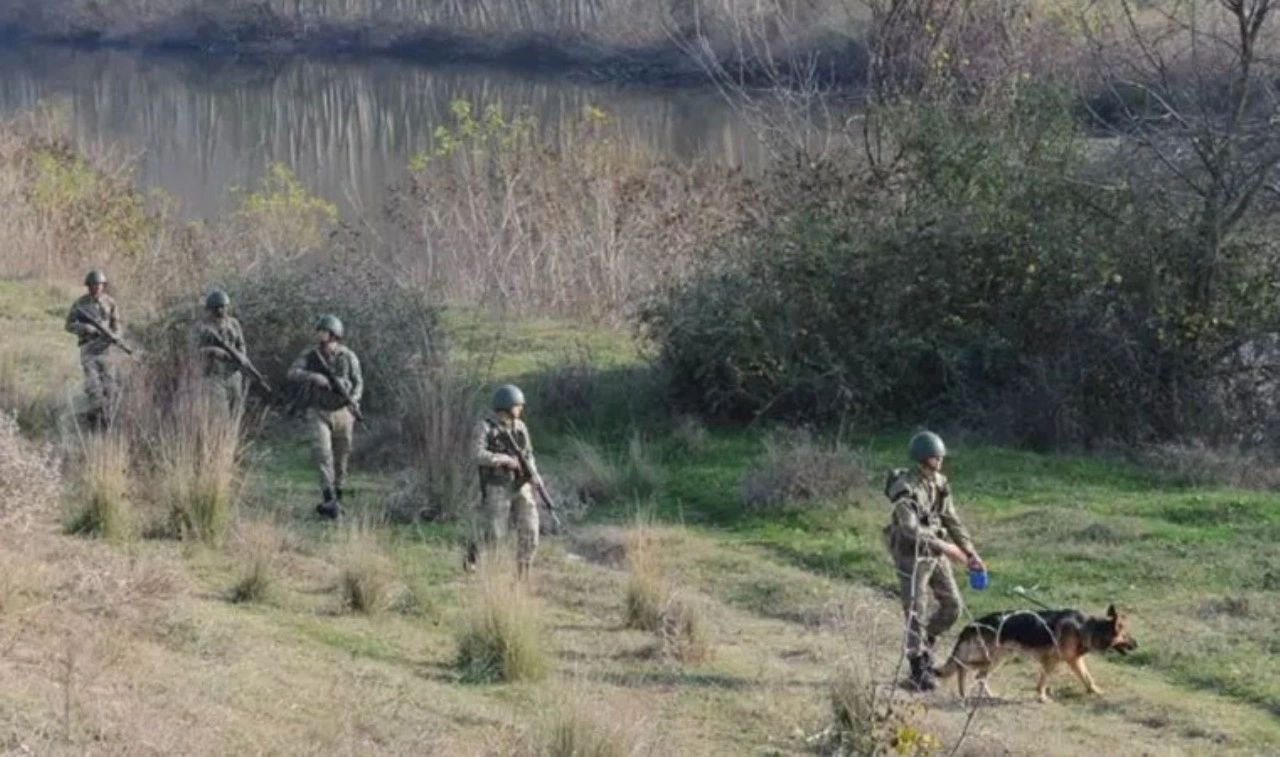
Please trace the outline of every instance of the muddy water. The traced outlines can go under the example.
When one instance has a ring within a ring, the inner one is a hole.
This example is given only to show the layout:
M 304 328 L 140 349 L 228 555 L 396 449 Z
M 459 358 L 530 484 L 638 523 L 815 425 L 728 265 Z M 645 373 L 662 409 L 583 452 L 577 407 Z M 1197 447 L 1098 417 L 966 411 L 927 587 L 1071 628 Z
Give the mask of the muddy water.
M 448 122 L 449 104 L 456 98 L 526 109 L 537 117 L 546 139 L 556 139 L 556 126 L 590 105 L 604 109 L 626 136 L 665 154 L 683 158 L 697 157 L 749 168 L 760 163 L 762 147 L 738 114 L 716 92 L 595 86 L 493 71 L 426 68 L 390 63 L 325 64 L 300 60 L 271 64 L 259 62 L 221 63 L 123 52 L 30 48 L 0 51 L 0 116 L 7 116 L 43 101 L 57 104 L 80 139 L 123 147 L 136 157 L 138 179 L 147 187 L 161 188 L 179 201 L 184 213 L 197 217 L 222 212 L 234 202 L 234 190 L 261 176 L 267 163 L 280 160 L 291 166 L 313 191 L 336 202 L 344 212 L 376 211 L 388 185 L 402 175 L 411 156 L 430 145 L 434 127 Z

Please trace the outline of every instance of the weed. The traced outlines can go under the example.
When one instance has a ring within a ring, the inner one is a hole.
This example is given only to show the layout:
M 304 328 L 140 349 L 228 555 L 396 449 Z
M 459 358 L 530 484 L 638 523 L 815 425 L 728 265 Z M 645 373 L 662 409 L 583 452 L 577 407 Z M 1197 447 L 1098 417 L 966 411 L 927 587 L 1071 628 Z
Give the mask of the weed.
M 843 665 L 837 672 L 830 685 L 829 693 L 833 725 L 815 738 L 819 753 L 844 757 L 892 753 L 904 755 L 921 755 L 935 752 L 943 746 L 936 736 L 920 727 L 919 721 L 923 714 L 923 705 L 918 702 L 907 703 L 881 693 L 879 684 L 864 666 Z
M 470 682 L 506 682 L 537 681 L 545 676 L 550 666 L 549 658 L 541 645 L 541 627 L 536 608 L 524 584 L 512 580 L 514 570 L 507 560 L 491 558 L 482 562 L 467 618 L 457 637 L 458 651 L 456 661 L 464 680 Z
M 80 438 L 80 455 L 77 461 L 76 484 L 71 491 L 64 521 L 64 529 L 67 533 L 98 535 L 113 541 L 129 539 L 134 533 L 134 514 L 132 505 L 128 497 L 130 456 L 128 440 L 123 434 L 113 431 L 102 435 L 90 435 Z
M 530 744 L 519 753 L 531 757 L 624 757 L 654 751 L 642 722 L 636 717 L 635 703 L 631 701 L 620 707 L 601 702 L 597 695 L 571 684 L 567 689 L 553 689 L 552 701 L 541 708 L 543 714 L 531 735 Z

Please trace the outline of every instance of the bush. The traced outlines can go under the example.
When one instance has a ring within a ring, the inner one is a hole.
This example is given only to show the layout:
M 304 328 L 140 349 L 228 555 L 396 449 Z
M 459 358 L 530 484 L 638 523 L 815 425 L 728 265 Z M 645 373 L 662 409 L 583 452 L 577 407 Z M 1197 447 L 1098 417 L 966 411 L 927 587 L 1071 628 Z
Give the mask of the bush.
M 746 245 L 725 247 L 700 274 L 667 289 L 643 310 L 640 323 L 657 343 L 674 405 L 714 420 L 915 425 L 952 422 L 1041 448 L 1116 439 L 1134 441 L 1195 435 L 1238 442 L 1280 419 L 1280 412 L 1230 378 L 1262 375 L 1244 362 L 1237 348 L 1278 321 L 1274 299 L 1262 295 L 1280 250 L 1269 240 L 1239 234 L 1226 239 L 1208 302 L 1201 294 L 1196 234 L 1184 227 L 1191 208 L 1176 212 L 1137 202 L 1134 195 L 1097 177 L 1100 168 L 1068 115 L 1069 98 L 1053 90 L 1028 88 L 975 109 L 924 104 L 883 111 L 903 156 L 888 184 L 877 178 L 861 186 L 865 201 L 829 203 L 794 211 Z M 1093 152 L 1114 164 L 1115 155 Z
M 418 375 L 444 348 L 436 307 L 428 303 L 426 295 L 374 266 L 372 259 L 353 264 L 351 259 L 363 252 L 335 246 L 294 260 L 268 261 L 251 271 L 233 275 L 218 283 L 232 298 L 232 310 L 244 328 L 247 355 L 284 400 L 294 392 L 285 376 L 296 355 L 314 343 L 314 322 L 319 315 L 332 312 L 341 319 L 347 332 L 343 342 L 357 353 L 363 368 L 365 395 L 361 409 L 392 414 L 400 409 L 396 403 L 405 396 L 403 382 Z M 159 317 L 139 334 L 156 359 L 172 365 L 180 364 L 188 353 L 188 331 L 203 314 L 203 293 L 192 292 L 161 304 Z
M 663 659 L 684 664 L 700 664 L 712 658 L 713 648 L 700 607 L 689 600 L 671 594 L 660 610 L 660 624 L 657 630 L 659 637 L 658 656 Z
M 481 562 L 476 590 L 468 615 L 458 635 L 458 650 L 456 662 L 466 682 L 515 682 L 540 680 L 546 675 L 550 663 L 541 645 L 541 628 L 533 602 L 524 585 L 512 580 L 514 569 L 502 559 L 489 559 Z
M 764 441 L 765 451 L 754 467 L 745 474 L 742 484 L 742 502 L 747 509 L 760 511 L 785 508 L 798 503 L 836 498 L 867 482 L 865 470 L 859 459 L 838 442 L 826 447 L 815 442 L 811 432 L 806 430 L 770 434 Z

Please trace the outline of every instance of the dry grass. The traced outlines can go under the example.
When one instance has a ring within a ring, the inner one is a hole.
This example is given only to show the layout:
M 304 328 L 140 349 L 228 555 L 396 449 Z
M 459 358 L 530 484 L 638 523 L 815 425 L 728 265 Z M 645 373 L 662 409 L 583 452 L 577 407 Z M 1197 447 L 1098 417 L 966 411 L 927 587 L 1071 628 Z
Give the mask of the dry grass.
M 657 656 L 663 660 L 693 665 L 707 663 L 714 655 L 714 647 L 705 618 L 705 613 L 700 604 L 673 592 L 666 600 L 660 610 L 660 626 L 657 630 L 659 642 L 655 650 Z
M 384 531 L 376 522 L 356 517 L 343 523 L 337 536 L 337 552 L 335 556 L 339 570 L 339 590 L 344 609 L 366 615 L 378 615 L 391 608 L 401 587 L 396 565 L 387 552 Z
M 660 754 L 651 735 L 652 727 L 640 716 L 641 708 L 630 698 L 623 704 L 604 702 L 583 683 L 570 682 L 549 687 L 551 692 L 539 709 L 540 716 L 528 739 L 528 744 L 517 753 L 527 757 L 630 757 L 643 754 Z
M 1170 443 L 1151 446 L 1128 452 L 1129 456 L 1142 465 L 1158 471 L 1165 480 L 1193 487 L 1222 485 L 1241 488 L 1272 491 L 1280 489 L 1280 471 L 1269 454 L 1212 448 L 1203 444 L 1188 444 Z
M 762 511 L 783 509 L 810 501 L 829 501 L 866 484 L 867 479 L 864 467 L 856 455 L 839 443 L 825 444 L 817 442 L 809 431 L 772 432 L 764 441 L 764 453 L 754 468 L 742 479 L 741 500 L 748 509 Z
M 116 429 L 100 435 L 92 434 L 79 437 L 79 453 L 75 461 L 75 483 L 70 490 L 64 518 L 64 529 L 67 533 L 95 535 L 114 541 L 127 540 L 136 534 L 136 511 L 130 499 L 130 445 L 127 437 Z
M 230 413 L 217 395 L 209 390 L 190 368 L 178 379 L 176 391 L 167 404 L 156 403 L 145 409 L 137 409 L 131 416 L 140 419 L 135 431 L 151 449 L 154 463 L 154 489 L 170 515 L 172 528 L 181 539 L 193 539 L 212 544 L 221 544 L 232 522 L 243 483 L 241 415 Z M 143 384 L 143 397 L 157 397 L 158 385 Z
M 624 625 L 629 628 L 656 632 L 662 630 L 662 611 L 668 592 L 656 535 L 653 529 L 645 520 L 639 518 L 626 536 L 626 563 L 628 572 L 624 600 Z
M 36 445 L 22 436 L 15 413 L 0 413 L 0 529 L 10 533 L 25 533 L 39 517 L 56 509 L 64 494 L 60 457 L 56 448 L 50 445 Z
M 458 520 L 478 495 L 478 483 L 471 455 L 472 436 L 477 419 L 474 409 L 479 406 L 484 383 L 476 370 L 441 359 L 436 365 L 424 366 L 419 376 L 410 377 L 400 386 L 402 414 L 401 431 L 407 439 L 411 457 L 410 477 L 387 505 L 388 516 L 394 521 L 439 520 Z
M 278 581 L 278 557 L 285 547 L 285 537 L 278 526 L 266 521 L 239 521 L 235 531 L 234 550 L 239 568 L 239 575 L 230 591 L 230 598 L 233 603 L 267 601 Z
M 465 681 L 476 683 L 489 682 L 526 682 L 542 680 L 550 670 L 551 662 L 543 646 L 542 636 L 544 632 L 538 609 L 525 584 L 514 579 L 515 571 L 510 559 L 490 553 L 481 563 L 473 586 L 466 617 L 457 635 L 457 654 L 455 662 Z
M 572 438 L 569 458 L 564 466 L 566 479 L 575 492 L 579 501 L 587 505 L 649 499 L 665 484 L 665 472 L 651 458 L 642 437 L 634 432 L 628 439 L 625 453 L 618 459 L 613 459 L 600 447 L 580 437 Z

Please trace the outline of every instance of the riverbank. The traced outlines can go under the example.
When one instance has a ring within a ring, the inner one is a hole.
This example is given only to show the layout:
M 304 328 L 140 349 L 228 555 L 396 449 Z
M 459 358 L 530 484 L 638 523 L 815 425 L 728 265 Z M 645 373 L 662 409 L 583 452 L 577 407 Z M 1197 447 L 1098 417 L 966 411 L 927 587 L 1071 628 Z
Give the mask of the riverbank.
M 536 11 L 517 1 L 490 3 L 489 11 L 476 16 L 476 9 L 449 8 L 444 2 L 419 9 L 362 9 L 335 2 L 285 8 L 269 3 L 154 2 L 144 8 L 110 8 L 68 0 L 58 3 L 11 2 L 0 7 L 0 38 L 10 44 L 36 44 L 88 50 L 110 49 L 242 59 L 280 60 L 300 56 L 315 60 L 351 62 L 389 60 L 427 65 L 486 65 L 536 73 L 567 75 L 576 79 L 678 87 L 707 85 L 715 71 L 749 87 L 818 81 L 830 87 L 855 88 L 865 79 L 868 57 L 852 16 L 837 14 L 839 3 L 819 4 L 805 13 L 696 14 L 685 20 L 660 7 L 642 10 L 623 3 L 605 4 L 591 13 L 568 14 L 550 7 Z

